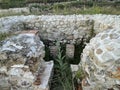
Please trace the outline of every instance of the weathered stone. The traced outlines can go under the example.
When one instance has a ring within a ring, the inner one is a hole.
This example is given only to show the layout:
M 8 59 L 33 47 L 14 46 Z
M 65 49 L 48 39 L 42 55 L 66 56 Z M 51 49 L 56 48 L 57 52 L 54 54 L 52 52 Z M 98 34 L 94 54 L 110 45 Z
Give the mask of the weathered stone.
M 35 23 L 36 28 L 37 27 L 40 27 L 40 24 L 39 23 Z
M 4 81 L 0 81 L 0 90 L 11 90 L 11 88 L 9 83 Z
M 49 46 L 50 51 L 50 55 L 55 58 L 57 56 L 58 52 L 58 46 L 52 45 L 54 46 Z
M 112 61 L 114 59 L 112 55 L 109 54 L 111 53 L 105 52 L 104 52 L 102 56 L 101 56 L 104 61 L 106 62 L 110 60 Z
M 113 51 L 114 49 L 112 46 L 108 45 L 106 45 L 106 49 L 109 51 Z
M 77 15 L 64 16 L 60 15 L 46 16 L 48 15 L 44 16 L 35 16 L 32 15 L 28 16 L 23 16 L 17 17 L 19 16 L 13 17 L 8 17 L 7 19 L 5 18 L 0 19 L 0 21 L 3 23 L 0 23 L 0 31 L 3 32 L 11 32 L 16 30 L 16 31 L 20 30 L 18 31 L 25 29 L 35 29 L 40 31 L 40 34 L 39 35 L 44 39 L 48 39 L 53 41 L 57 40 L 61 40 L 62 41 L 63 39 L 76 41 L 78 39 L 84 36 L 87 40 L 90 36 L 90 34 L 89 34 L 92 28 L 93 24 L 93 20 L 89 18 L 87 18 L 81 15 L 75 16 Z M 64 34 L 64 35 L 61 34 L 65 33 Z
M 73 35 L 68 35 L 66 39 L 69 40 L 73 40 L 74 39 Z
M 108 36 L 112 34 L 116 35 L 117 33 L 118 35 L 120 34 L 116 32 L 120 30 L 116 30 L 112 29 L 113 30 L 103 31 L 105 32 L 100 33 L 90 41 L 90 44 L 87 44 L 87 45 L 83 51 L 82 57 L 80 65 L 82 65 L 82 67 L 86 74 L 86 76 L 84 80 L 85 84 L 82 84 L 83 90 L 110 90 L 108 89 L 113 88 L 115 90 L 120 90 L 118 89 L 120 88 L 115 85 L 120 85 L 120 75 L 119 71 L 120 63 L 120 48 L 119 39 L 117 38 L 106 38 L 105 40 L 101 40 L 102 36 L 108 34 Z M 96 49 L 96 44 L 97 46 L 99 43 L 99 45 Z M 104 42 L 109 41 L 106 43 Z M 109 31 L 109 33 L 107 32 Z
M 69 58 L 73 58 L 74 57 L 74 53 L 75 49 L 74 45 L 68 44 L 66 44 L 66 56 Z
M 43 59 L 45 54 L 44 48 L 44 44 L 43 43 L 38 36 L 38 31 L 34 30 L 29 30 L 31 31 L 25 31 L 16 33 L 17 35 L 9 37 L 11 38 L 5 39 L 2 43 L 2 45 L 0 47 L 0 75 L 1 73 L 3 78 L 4 76 L 5 80 L 3 81 L 9 81 L 9 82 L 12 86 L 12 88 L 19 88 L 17 87 L 23 84 L 21 83 L 25 84 L 25 87 L 29 86 L 29 83 L 31 86 L 36 77 L 35 72 L 36 74 L 39 70 L 41 67 L 41 69 L 44 68 L 44 63 Z M 24 85 L 23 86 L 24 88 Z
M 9 83 L 14 85 L 11 87 L 18 87 L 16 86 L 23 87 L 21 86 L 25 87 L 29 87 L 31 84 L 32 86 L 32 84 L 34 81 L 35 77 L 30 71 L 28 66 L 20 65 L 13 65 L 9 71 L 8 73 L 9 75 Z M 21 84 L 23 83 L 26 85 Z
M 28 66 L 32 69 L 30 70 L 34 72 L 37 70 L 40 63 L 40 60 L 41 62 L 43 57 L 44 57 L 44 47 L 43 43 L 42 43 L 37 35 L 37 32 L 35 31 L 31 31 L 27 32 L 25 31 L 20 34 L 17 35 L 19 36 L 14 36 L 4 41 L 1 47 L 0 48 L 1 61 L 4 61 L 4 64 L 9 66 L 7 66 L 8 70 L 10 67 L 11 66 L 15 64 L 23 64 L 30 65 Z M 42 58 L 39 57 L 41 57 L 42 55 Z M 2 65 L 2 62 L 1 63 Z
M 2 60 L 6 60 L 7 58 L 7 54 L 6 53 L 2 53 L 1 52 L 0 57 L 1 62 Z
M 104 39 L 108 37 L 108 36 L 109 35 L 105 34 L 103 35 L 102 35 L 101 39 Z
M 103 51 L 101 49 L 97 49 L 96 52 L 97 54 L 101 54 Z
M 116 39 L 120 36 L 117 34 L 110 34 L 110 38 L 112 39 Z
M 0 18 L 0 32 L 4 32 L 8 33 L 9 32 L 20 31 L 24 29 L 36 29 L 40 31 L 39 36 L 43 39 L 47 39 L 53 41 L 61 40 L 62 43 L 62 41 L 66 43 L 75 44 L 77 40 L 78 41 L 81 42 L 81 38 L 85 37 L 84 42 L 86 42 L 91 36 L 91 30 L 93 31 L 92 34 L 97 34 L 104 31 L 105 32 L 101 34 L 97 36 L 96 35 L 96 39 L 92 39 L 89 47 L 85 50 L 84 51 L 87 60 L 82 60 L 85 64 L 84 66 L 86 71 L 89 75 L 90 79 L 89 78 L 87 79 L 91 81 L 91 86 L 86 89 L 88 90 L 92 89 L 93 90 L 100 87 L 100 89 L 104 87 L 103 84 L 107 87 L 113 85 L 114 81 L 116 81 L 109 77 L 105 74 L 107 73 L 101 74 L 101 71 L 106 71 L 105 67 L 109 67 L 113 65 L 117 65 L 118 67 L 118 63 L 114 64 L 114 60 L 118 61 L 119 57 L 119 49 L 120 43 L 119 34 L 119 30 L 115 30 L 120 28 L 120 16 L 114 15 L 104 15 L 98 14 L 100 15 L 65 15 L 67 16 L 59 15 L 53 15 L 49 16 L 49 15 L 36 16 L 32 15 L 26 16 L 16 16 Z M 4 47 L 5 49 L 2 50 L 0 56 L 1 54 L 0 59 L 5 61 L 1 63 L 0 67 L 4 66 L 6 63 L 6 68 L 10 67 L 15 64 L 23 64 L 28 65 L 31 71 L 35 72 L 40 63 L 35 63 L 38 59 L 42 60 L 45 52 L 39 49 L 37 50 L 41 52 L 41 54 L 37 52 L 36 48 L 36 44 L 35 44 L 31 46 L 30 44 L 33 43 L 39 42 L 39 40 L 35 42 L 31 40 L 24 40 L 22 37 L 21 40 L 17 40 L 11 43 L 11 41 L 4 41 Z M 73 52 L 74 50 L 70 48 L 72 47 L 67 47 L 66 51 L 70 54 L 68 55 L 73 57 Z M 108 60 L 107 56 L 109 56 L 109 55 L 105 55 L 105 52 L 109 53 L 112 58 L 113 56 L 113 61 L 110 57 Z M 96 83 L 100 85 L 94 85 L 94 80 L 98 80 L 101 81 Z M 115 71 L 116 66 L 113 67 L 115 68 L 110 69 L 110 71 Z M 106 29 L 111 29 L 109 28 L 114 28 L 114 30 L 108 30 Z M 19 43 L 23 40 L 22 44 L 21 46 Z M 103 76 L 104 76 L 108 77 L 104 80 Z M 40 57 L 34 57 L 33 59 L 33 56 L 39 56 L 40 54 Z M 25 49 L 29 47 L 28 51 Z M 96 50 L 100 48 L 102 50 Z M 95 72 L 90 72 L 92 71 L 97 71 Z M 105 80 L 107 81 L 107 82 L 104 83 Z M 109 44 L 111 47 L 108 47 Z M 6 51 L 8 52 L 6 54 L 5 50 Z M 16 53 L 11 53 L 11 52 L 15 52 Z M 27 55 L 24 53 L 28 53 L 28 54 Z M 17 43 L 18 45 L 16 45 L 16 41 Z M 110 80 L 110 84 L 108 83 Z M 26 42 L 27 43 L 23 43 L 24 42 Z M 28 43 L 30 43 L 29 44 L 25 44 Z M 30 50 L 29 54 L 28 52 Z M 26 34 L 29 36 L 27 33 Z M 21 53 L 18 52 L 20 51 Z M 33 53 L 36 52 L 38 53 Z M 105 60 L 102 59 L 104 58 Z M 112 46 L 111 45 L 112 42 Z
M 113 53 L 114 55 L 119 57 L 120 55 L 120 48 L 119 48 L 113 51 Z

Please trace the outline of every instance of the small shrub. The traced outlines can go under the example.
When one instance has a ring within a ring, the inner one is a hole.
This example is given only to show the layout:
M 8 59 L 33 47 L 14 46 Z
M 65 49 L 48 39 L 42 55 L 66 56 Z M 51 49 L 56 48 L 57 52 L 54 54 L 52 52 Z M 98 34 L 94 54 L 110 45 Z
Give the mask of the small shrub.
M 1 41 L 8 37 L 9 36 L 11 36 L 7 33 L 0 33 L 0 41 Z
M 72 90 L 73 86 L 72 88 L 72 75 L 70 69 L 69 64 L 65 59 L 65 55 L 62 55 L 62 52 L 61 47 L 59 41 L 58 43 L 57 41 L 56 46 L 58 46 L 58 51 L 56 59 L 54 61 L 55 65 L 54 66 L 55 73 L 53 74 L 55 74 L 53 82 L 54 81 L 56 85 L 57 83 L 56 88 L 54 85 L 55 90 Z
M 82 80 L 85 76 L 85 74 L 83 70 L 81 69 L 83 68 L 79 68 L 79 69 L 75 74 L 75 78 L 78 79 Z

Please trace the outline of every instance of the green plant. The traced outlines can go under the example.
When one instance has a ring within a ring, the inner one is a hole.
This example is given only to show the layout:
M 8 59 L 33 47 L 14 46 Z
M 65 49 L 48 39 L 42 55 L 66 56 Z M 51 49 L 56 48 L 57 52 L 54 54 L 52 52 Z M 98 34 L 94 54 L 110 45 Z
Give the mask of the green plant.
M 72 85 L 70 81 L 72 81 L 67 78 L 66 78 L 64 82 L 62 81 L 61 81 L 63 89 L 64 90 L 73 90 L 72 87 Z
M 84 78 L 85 78 L 85 74 L 82 68 L 80 66 L 77 72 L 75 72 L 74 80 L 73 78 L 74 81 L 74 85 L 76 89 L 74 90 L 82 90 L 80 89 L 81 87 L 81 83 Z
M 65 55 L 62 55 L 63 51 L 61 49 L 60 42 L 57 42 L 56 45 L 58 47 L 58 51 L 56 59 L 54 60 L 55 66 L 54 65 L 55 74 L 54 79 L 55 85 L 57 83 L 56 87 L 58 87 L 54 90 L 72 90 L 72 78 L 71 74 L 72 76 L 70 69 L 69 64 L 65 59 Z
M 56 56 L 55 63 L 56 64 L 55 67 L 57 69 L 57 73 L 58 73 L 60 78 L 62 79 L 63 78 L 64 78 L 65 75 L 67 74 L 65 72 L 67 69 L 68 68 L 68 64 L 64 62 L 65 56 L 62 56 L 62 51 L 61 51 L 60 43 L 58 42 L 56 44 L 58 46 L 58 54 L 57 57 Z M 62 77 L 62 78 L 61 78 Z
M 75 78 L 78 79 L 82 80 L 85 76 L 85 74 L 83 70 L 81 69 L 83 68 L 79 68 L 77 72 L 75 74 Z
M 8 8 L 21 7 L 25 6 L 25 0 L 2 0 L 1 2 L 1 6 L 0 7 L 6 9 Z

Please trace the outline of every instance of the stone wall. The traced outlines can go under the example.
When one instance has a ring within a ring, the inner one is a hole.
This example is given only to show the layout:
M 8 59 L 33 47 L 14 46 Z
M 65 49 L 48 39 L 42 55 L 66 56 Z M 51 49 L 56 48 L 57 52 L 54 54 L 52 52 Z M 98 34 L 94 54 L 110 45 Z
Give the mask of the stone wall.
M 66 39 L 68 43 L 70 42 L 74 44 L 77 39 L 81 39 L 84 35 L 86 38 L 90 37 L 90 33 L 92 29 L 93 24 L 93 20 L 88 19 L 83 17 L 84 16 L 75 16 L 77 15 L 69 16 L 61 16 L 57 15 L 59 16 L 39 16 L 35 18 L 30 20 L 31 19 L 26 20 L 25 23 L 25 28 L 32 29 L 38 29 L 40 32 L 40 36 L 45 39 L 53 41 L 58 40 L 66 42 Z
M 38 30 L 40 31 L 40 35 L 42 38 L 54 41 L 57 40 L 62 40 L 66 42 L 66 39 L 68 42 L 75 43 L 76 40 L 79 39 L 83 38 L 83 35 L 87 40 L 90 36 L 91 38 L 91 32 L 95 33 L 96 34 L 104 30 L 117 27 L 118 29 L 120 26 L 120 16 L 114 15 L 65 15 L 67 16 L 59 15 L 46 15 L 38 16 L 31 15 L 27 16 L 15 16 L 0 18 L 0 32 L 11 32 L 21 30 L 31 29 Z M 93 30 L 95 31 L 92 31 Z
M 120 31 L 120 15 L 70 15 L 65 15 L 67 16 L 59 15 L 55 15 L 47 16 L 41 15 L 43 16 L 37 16 L 31 15 L 29 16 L 17 16 L 0 18 L 0 32 L 12 33 L 18 31 L 34 29 L 39 31 L 38 35 L 42 38 L 40 39 L 47 40 L 53 42 L 58 40 L 62 42 L 67 43 L 66 50 L 67 48 L 66 52 L 70 57 L 72 56 L 73 58 L 74 50 L 74 44 L 79 43 L 82 41 L 84 42 L 90 39 L 95 34 L 97 34 L 95 38 L 93 38 L 90 42 L 85 48 L 83 52 L 82 62 L 81 62 L 83 70 L 87 73 L 88 77 L 87 75 L 84 81 L 83 79 L 83 90 L 97 90 L 102 89 L 100 90 L 112 89 L 119 90 L 120 80 L 120 68 L 119 64 L 120 60 L 119 55 L 120 57 L 119 51 L 120 47 L 119 43 L 120 39 L 119 37 Z M 55 53 L 53 49 L 55 48 L 51 43 L 51 48 L 54 53 Z
M 39 36 L 40 36 L 42 40 L 46 40 L 54 42 L 56 41 L 60 41 L 65 43 L 73 45 L 77 43 L 81 43 L 82 39 L 84 43 L 85 42 L 90 40 L 89 39 L 93 37 L 96 34 L 105 30 L 113 28 L 119 28 L 120 26 L 120 15 L 102 15 L 98 14 L 100 15 L 65 15 L 67 16 L 61 15 L 45 15 L 37 16 L 33 15 L 25 16 L 12 16 L 8 17 L 0 18 L 0 32 L 8 32 L 10 33 L 18 31 L 27 30 L 38 30 L 39 32 Z
M 111 29 L 102 32 L 98 34 L 94 38 L 90 40 L 90 43 L 86 45 L 85 49 L 83 50 L 82 59 L 81 57 L 81 62 L 80 67 L 82 64 L 82 67 L 86 74 L 86 76 L 83 81 L 82 84 L 83 90 L 118 90 L 120 89 L 119 84 L 120 86 L 120 44 L 120 29 Z
M 0 90 L 50 90 L 49 85 L 52 73 L 53 65 L 53 61 L 45 62 L 43 58 L 44 58 L 45 54 L 44 44 L 43 43 L 38 36 L 38 31 L 36 30 L 32 30 L 28 31 L 24 31 L 17 33 L 14 35 L 8 38 L 1 42 L 0 43 Z
M 94 29 L 96 34 L 98 34 L 98 33 L 108 29 L 116 28 L 116 29 L 120 28 L 120 15 L 104 15 L 100 14 L 98 15 L 94 15 L 90 18 L 93 19 L 95 23 L 94 24 Z
M 17 30 L 15 31 L 20 30 L 27 29 L 31 30 L 29 29 L 39 30 L 40 32 L 40 36 L 44 39 L 55 41 L 56 40 L 61 40 L 65 42 L 66 42 L 67 39 L 68 43 L 75 43 L 76 40 L 79 39 L 83 38 L 84 35 L 87 39 L 88 37 L 89 39 L 92 28 L 93 24 L 93 20 L 89 19 L 88 19 L 85 17 L 81 15 L 77 16 L 76 15 L 70 16 L 61 16 L 57 15 L 59 16 L 19 16 L 11 17 L 1 18 L 2 23 L 1 24 L 0 31 L 8 31 L 10 32 Z

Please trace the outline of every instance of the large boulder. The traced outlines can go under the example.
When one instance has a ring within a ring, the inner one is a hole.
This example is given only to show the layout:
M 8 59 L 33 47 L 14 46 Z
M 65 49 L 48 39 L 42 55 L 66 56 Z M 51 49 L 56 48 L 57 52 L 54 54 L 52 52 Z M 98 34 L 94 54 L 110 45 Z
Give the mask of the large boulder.
M 90 43 L 86 45 L 85 49 L 83 50 L 82 59 L 80 65 L 81 65 L 83 70 L 85 71 L 86 75 L 82 83 L 83 90 L 120 90 L 120 30 L 116 30 L 112 29 L 111 30 L 107 30 L 101 33 L 100 33 L 94 37 L 94 38 L 90 40 Z

